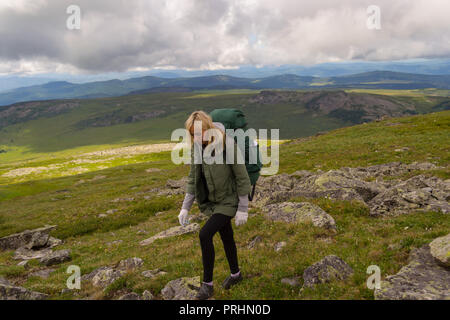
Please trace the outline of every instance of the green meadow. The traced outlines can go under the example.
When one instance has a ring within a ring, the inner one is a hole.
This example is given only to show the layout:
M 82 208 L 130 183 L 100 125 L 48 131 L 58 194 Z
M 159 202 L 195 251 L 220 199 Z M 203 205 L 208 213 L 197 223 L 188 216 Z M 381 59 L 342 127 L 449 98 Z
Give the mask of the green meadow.
M 72 261 L 58 265 L 48 279 L 28 277 L 29 273 L 43 268 L 33 260 L 28 269 L 18 266 L 11 251 L 0 252 L 0 275 L 19 285 L 51 295 L 51 299 L 114 299 L 125 292 L 149 290 L 159 299 L 161 290 L 168 281 L 185 276 L 190 277 L 203 274 L 198 234 L 190 234 L 155 241 L 152 245 L 141 247 L 138 242 L 178 224 L 177 218 L 184 195 L 156 196 L 151 189 L 165 186 L 167 179 L 180 179 L 188 174 L 188 165 L 173 165 L 169 151 L 161 151 L 157 148 L 143 153 L 120 148 L 169 142 L 166 133 L 182 125 L 189 111 L 196 109 L 210 110 L 214 108 L 241 105 L 249 93 L 237 92 L 223 97 L 218 93 L 172 94 L 170 99 L 156 93 L 149 101 L 140 96 L 90 100 L 82 103 L 76 112 L 17 124 L 1 129 L 0 148 L 9 151 L 0 155 L 0 237 L 49 224 L 59 226 L 51 235 L 65 241 L 58 249 L 72 249 Z M 214 299 L 373 299 L 373 292 L 366 287 L 367 267 L 374 264 L 380 266 L 383 277 L 395 273 L 406 264 L 410 250 L 448 233 L 450 229 L 450 217 L 438 212 L 414 213 L 397 217 L 375 218 L 370 216 L 367 208 L 358 202 L 338 201 L 327 199 L 307 199 L 318 205 L 336 220 L 337 233 L 304 224 L 289 224 L 267 221 L 258 209 L 251 209 L 248 224 L 234 228 L 241 268 L 246 280 L 230 291 L 224 291 L 217 285 Z M 255 127 L 283 125 L 285 143 L 280 145 L 280 173 L 291 173 L 297 170 L 328 170 L 343 167 L 357 167 L 397 161 L 408 163 L 416 161 L 434 163 L 442 168 L 420 173 L 449 179 L 450 111 L 396 118 L 354 126 L 326 118 L 305 116 L 300 123 L 292 119 L 292 113 L 305 111 L 287 106 L 264 106 L 263 111 L 247 109 Z M 142 270 L 161 268 L 168 274 L 152 279 L 143 277 L 140 272 L 130 273 L 103 291 L 83 282 L 81 289 L 62 294 L 68 275 L 65 271 L 69 265 L 80 265 L 83 274 L 130 257 L 140 257 L 145 261 Z M 332 283 L 301 291 L 280 282 L 283 277 L 300 276 L 308 266 L 329 254 L 338 255 L 354 269 L 354 275 L 346 281 Z M 158 118 L 106 127 L 81 128 L 80 123 L 94 112 L 101 115 L 117 108 L 129 114 L 138 104 L 149 110 L 174 107 L 162 120 Z M 229 273 L 220 238 L 216 237 L 215 283 L 219 284 Z M 259 234 L 263 241 L 252 250 L 247 248 L 248 242 Z M 286 240 L 287 244 L 279 253 L 273 250 L 275 243 Z M 120 151 L 104 155 L 91 152 L 113 149 Z M 426 97 L 411 95 L 426 107 Z M 98 216 L 112 209 L 118 210 L 104 218 Z M 113 201 L 118 198 L 134 198 L 130 201 Z M 313 135 L 325 129 L 330 130 L 326 134 Z M 195 204 L 191 214 L 200 213 Z M 405 147 L 409 148 L 404 152 L 394 151 Z M 290 201 L 302 201 L 306 199 L 294 198 Z

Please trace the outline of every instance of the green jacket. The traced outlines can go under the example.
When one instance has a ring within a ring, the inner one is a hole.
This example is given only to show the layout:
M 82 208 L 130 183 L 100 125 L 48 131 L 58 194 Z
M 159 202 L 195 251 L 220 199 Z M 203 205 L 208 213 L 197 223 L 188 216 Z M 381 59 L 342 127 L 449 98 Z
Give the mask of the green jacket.
M 247 172 L 245 164 L 238 164 L 234 160 L 232 164 L 226 164 L 225 152 L 223 152 L 223 164 L 206 164 L 202 156 L 202 164 L 194 164 L 194 151 L 192 146 L 191 151 L 191 162 L 187 185 L 186 192 L 194 195 L 200 210 L 204 214 L 209 216 L 215 213 L 221 213 L 229 216 L 234 217 L 238 208 L 239 196 L 248 195 L 251 191 L 251 185 L 249 176 Z M 234 148 L 235 160 L 238 151 L 237 143 L 234 143 Z M 202 179 L 201 174 L 203 168 L 205 181 Z

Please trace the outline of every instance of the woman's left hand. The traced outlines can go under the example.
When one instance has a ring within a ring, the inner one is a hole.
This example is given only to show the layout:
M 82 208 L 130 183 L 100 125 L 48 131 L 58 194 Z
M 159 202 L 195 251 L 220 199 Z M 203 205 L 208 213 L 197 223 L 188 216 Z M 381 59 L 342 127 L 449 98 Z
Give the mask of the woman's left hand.
M 235 222 L 236 226 L 238 226 L 242 225 L 246 223 L 248 218 L 248 214 L 247 212 L 237 211 L 235 218 Z

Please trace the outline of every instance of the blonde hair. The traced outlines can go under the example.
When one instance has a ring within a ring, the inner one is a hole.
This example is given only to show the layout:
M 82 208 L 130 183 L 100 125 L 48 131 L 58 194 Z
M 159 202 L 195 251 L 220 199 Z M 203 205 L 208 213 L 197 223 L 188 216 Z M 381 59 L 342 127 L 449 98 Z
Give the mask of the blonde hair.
M 201 121 L 202 125 L 202 130 L 205 131 L 209 129 L 217 129 L 222 135 L 222 141 L 224 145 L 225 143 L 225 133 L 219 128 L 214 125 L 212 119 L 208 114 L 203 111 L 194 111 L 188 118 L 185 122 L 185 127 L 191 136 L 191 145 L 193 142 L 193 136 L 191 132 L 192 127 L 193 128 L 195 121 Z M 208 146 L 211 142 L 214 142 L 214 136 L 211 136 L 213 137 L 209 140 L 207 142 Z

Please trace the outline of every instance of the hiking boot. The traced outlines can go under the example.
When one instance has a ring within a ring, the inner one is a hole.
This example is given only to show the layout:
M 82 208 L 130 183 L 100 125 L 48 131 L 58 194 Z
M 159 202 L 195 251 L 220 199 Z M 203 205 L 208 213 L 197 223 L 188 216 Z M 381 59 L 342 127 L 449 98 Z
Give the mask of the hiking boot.
M 213 291 L 214 293 L 213 286 L 207 285 L 209 284 L 202 283 L 200 288 L 196 296 L 196 299 L 200 300 L 204 300 L 209 298 L 213 296 Z
M 234 284 L 235 285 L 243 280 L 242 274 L 241 273 L 236 277 L 232 277 L 231 275 L 227 277 L 224 281 L 222 285 L 223 288 L 227 290 L 231 288 Z

